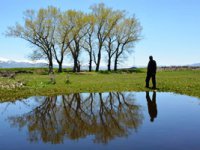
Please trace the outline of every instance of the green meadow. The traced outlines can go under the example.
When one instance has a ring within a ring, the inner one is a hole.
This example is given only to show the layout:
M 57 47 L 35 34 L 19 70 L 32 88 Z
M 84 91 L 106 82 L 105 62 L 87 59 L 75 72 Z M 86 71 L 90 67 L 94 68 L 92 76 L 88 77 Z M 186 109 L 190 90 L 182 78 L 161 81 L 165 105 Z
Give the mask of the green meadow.
M 18 74 L 13 78 L 0 77 L 0 101 L 10 101 L 14 100 L 28 97 L 33 96 L 47 96 L 72 93 L 95 92 L 125 91 L 147 91 L 152 89 L 145 88 L 146 69 L 139 69 L 132 71 L 122 71 L 114 72 L 102 71 L 97 73 L 95 72 L 87 72 L 73 73 L 68 71 L 61 73 L 56 73 L 52 76 L 47 74 L 47 70 L 43 69 L 25 69 L 25 71 L 29 71 L 33 73 L 23 73 L 24 69 L 7 69 L 6 71 L 19 71 L 23 72 Z M 157 92 L 172 92 L 198 97 L 200 97 L 200 70 L 171 70 L 166 71 L 157 71 Z M 50 81 L 52 77 L 55 82 Z M 0 70 L 1 72 L 6 70 Z

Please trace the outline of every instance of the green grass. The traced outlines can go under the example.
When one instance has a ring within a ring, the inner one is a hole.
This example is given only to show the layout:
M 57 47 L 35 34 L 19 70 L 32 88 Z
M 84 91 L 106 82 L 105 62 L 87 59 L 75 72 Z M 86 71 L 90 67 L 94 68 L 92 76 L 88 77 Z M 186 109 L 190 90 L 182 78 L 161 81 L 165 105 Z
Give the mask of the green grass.
M 29 97 L 29 96 L 42 95 L 48 96 L 49 95 L 56 95 L 69 93 L 88 92 L 97 92 L 120 91 L 144 91 L 151 90 L 144 87 L 146 74 L 143 70 L 138 70 L 135 72 L 132 71 L 128 72 L 120 71 L 116 73 L 110 72 L 103 72 L 97 73 L 93 72 L 71 73 L 67 73 L 55 74 L 56 83 L 54 84 L 50 83 L 50 77 L 41 68 L 38 72 L 38 69 L 29 69 L 33 71 L 33 74 L 17 74 L 16 79 L 0 78 L 1 85 L 8 85 L 14 83 L 22 82 L 26 85 L 24 87 L 11 89 L 0 88 L 0 101 L 12 100 Z M 189 95 L 193 96 L 200 97 L 200 70 L 181 70 L 179 71 L 159 71 L 157 74 L 157 83 L 158 91 L 168 92 L 172 92 Z M 67 74 L 69 75 L 69 79 L 70 83 L 66 84 Z

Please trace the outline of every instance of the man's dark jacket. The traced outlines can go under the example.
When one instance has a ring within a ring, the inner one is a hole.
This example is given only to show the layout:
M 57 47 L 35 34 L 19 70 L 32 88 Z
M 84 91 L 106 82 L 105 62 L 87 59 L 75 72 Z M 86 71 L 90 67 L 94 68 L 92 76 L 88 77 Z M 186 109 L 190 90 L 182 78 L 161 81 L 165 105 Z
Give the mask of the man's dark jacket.
M 155 60 L 150 60 L 148 64 L 148 68 L 147 73 L 150 74 L 156 74 L 157 67 L 156 62 Z

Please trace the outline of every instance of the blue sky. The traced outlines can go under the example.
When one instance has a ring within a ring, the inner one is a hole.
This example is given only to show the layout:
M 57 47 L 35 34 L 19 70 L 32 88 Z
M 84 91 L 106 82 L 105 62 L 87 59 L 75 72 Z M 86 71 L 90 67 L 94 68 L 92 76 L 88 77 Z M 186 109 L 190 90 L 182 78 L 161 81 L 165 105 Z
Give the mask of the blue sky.
M 134 65 L 139 66 L 146 66 L 149 55 L 153 55 L 159 66 L 160 65 L 182 65 L 196 63 L 200 63 L 200 0 L 72 0 L 8 0 L 5 1 L 1 1 L 0 10 L 0 17 L 1 21 L 0 26 L 0 58 L 4 58 L 18 60 L 28 59 L 27 56 L 31 53 L 32 49 L 29 43 L 20 39 L 6 37 L 2 34 L 6 31 L 7 27 L 14 25 L 16 22 L 23 23 L 23 12 L 27 9 L 32 9 L 37 10 L 42 7 L 45 8 L 50 5 L 58 7 L 62 10 L 73 9 L 85 11 L 89 11 L 89 7 L 94 4 L 105 2 L 106 6 L 116 9 L 125 10 L 131 15 L 135 13 L 143 28 L 142 34 L 143 38 L 140 42 L 136 44 L 135 53 L 131 55 L 125 64 L 130 66 Z

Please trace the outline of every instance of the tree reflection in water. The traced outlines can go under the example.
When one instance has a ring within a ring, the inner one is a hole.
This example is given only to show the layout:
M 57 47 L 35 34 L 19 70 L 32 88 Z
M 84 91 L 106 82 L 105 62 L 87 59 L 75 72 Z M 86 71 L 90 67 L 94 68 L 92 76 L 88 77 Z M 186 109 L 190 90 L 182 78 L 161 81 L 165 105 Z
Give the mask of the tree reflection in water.
M 116 137 L 122 137 L 130 135 L 130 130 L 134 129 L 136 130 L 141 123 L 143 119 L 142 114 L 140 110 L 140 106 L 136 105 L 133 94 L 114 92 L 110 93 L 105 93 L 73 94 L 60 96 L 50 97 L 43 97 L 42 100 L 37 100 L 38 106 L 31 111 L 27 113 L 20 116 L 14 116 L 7 118 L 14 127 L 22 128 L 27 126 L 29 134 L 29 140 L 35 142 L 42 140 L 44 142 L 50 142 L 56 144 L 64 142 L 65 138 L 73 139 L 77 139 L 85 137 L 89 135 L 94 135 L 94 143 L 106 143 L 115 138 Z

